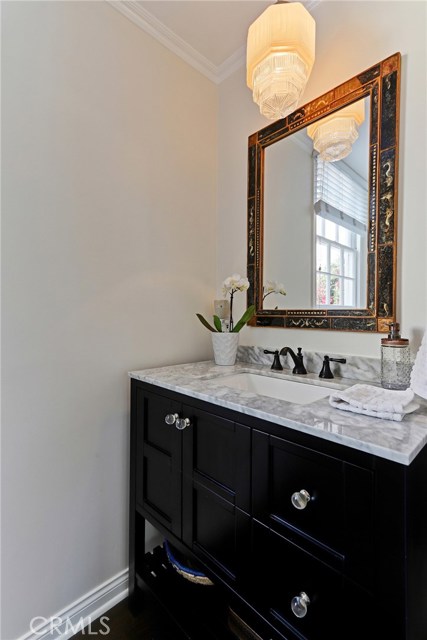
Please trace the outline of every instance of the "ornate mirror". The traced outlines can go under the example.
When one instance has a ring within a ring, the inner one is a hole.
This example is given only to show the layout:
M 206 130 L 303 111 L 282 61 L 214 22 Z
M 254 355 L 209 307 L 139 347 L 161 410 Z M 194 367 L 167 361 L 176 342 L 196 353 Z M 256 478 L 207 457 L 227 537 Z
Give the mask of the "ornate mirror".
M 381 332 L 388 332 L 388 324 L 395 321 L 396 291 L 398 144 L 400 76 L 400 54 L 397 53 L 249 137 L 248 178 L 248 229 L 247 272 L 250 283 L 247 302 L 256 306 L 256 314 L 250 324 L 257 326 Z

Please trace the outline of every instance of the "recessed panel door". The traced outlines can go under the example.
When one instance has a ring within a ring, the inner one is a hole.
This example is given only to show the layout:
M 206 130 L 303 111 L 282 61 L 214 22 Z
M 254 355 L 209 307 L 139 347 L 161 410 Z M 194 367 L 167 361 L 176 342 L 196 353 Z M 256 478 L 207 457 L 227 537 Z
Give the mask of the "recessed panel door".
M 181 500 L 182 496 L 181 475 L 181 432 L 176 427 L 175 423 L 167 424 L 165 420 L 167 415 L 179 415 L 180 409 L 180 404 L 160 395 L 153 394 L 137 389 L 136 411 L 137 415 L 137 455 L 136 494 L 137 507 L 151 515 L 161 524 L 177 536 L 181 536 Z

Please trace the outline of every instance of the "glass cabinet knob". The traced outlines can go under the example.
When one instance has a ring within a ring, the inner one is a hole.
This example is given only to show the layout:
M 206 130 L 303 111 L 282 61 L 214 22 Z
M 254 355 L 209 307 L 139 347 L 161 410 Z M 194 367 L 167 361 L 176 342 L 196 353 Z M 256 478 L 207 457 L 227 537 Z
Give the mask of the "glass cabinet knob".
M 311 498 L 310 494 L 305 490 L 303 489 L 298 492 L 292 493 L 291 500 L 292 504 L 296 509 L 301 510 L 305 509 L 307 505 Z
M 179 419 L 179 415 L 176 413 L 174 414 L 167 414 L 165 417 L 165 423 L 169 425 L 173 425 Z
M 176 423 L 175 425 L 177 429 L 182 430 L 189 426 L 190 426 L 190 420 L 187 418 L 176 419 Z
M 310 600 L 308 596 L 305 592 L 300 592 L 299 596 L 295 596 L 291 601 L 291 609 L 293 614 L 298 618 L 302 618 L 306 616 L 308 609 L 308 605 L 310 604 Z

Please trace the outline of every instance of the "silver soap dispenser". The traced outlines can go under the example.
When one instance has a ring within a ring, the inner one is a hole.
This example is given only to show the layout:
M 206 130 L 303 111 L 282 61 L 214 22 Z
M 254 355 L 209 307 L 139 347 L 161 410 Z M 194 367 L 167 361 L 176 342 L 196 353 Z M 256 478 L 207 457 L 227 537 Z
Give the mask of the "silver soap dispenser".
M 411 357 L 410 353 L 409 340 L 400 336 L 400 327 L 399 323 L 389 323 L 389 332 L 388 337 L 381 340 L 381 384 L 383 388 L 389 389 L 402 390 L 406 389 L 410 386 L 411 364 Z

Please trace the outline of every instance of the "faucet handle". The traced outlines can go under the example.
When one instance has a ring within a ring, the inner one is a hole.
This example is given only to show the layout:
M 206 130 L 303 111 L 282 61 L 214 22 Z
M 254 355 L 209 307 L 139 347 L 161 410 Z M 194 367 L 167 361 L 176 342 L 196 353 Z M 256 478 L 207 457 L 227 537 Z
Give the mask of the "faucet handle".
M 294 366 L 293 373 L 300 374 L 307 374 L 307 371 L 304 365 L 303 361 L 303 357 L 302 348 L 298 346 L 297 351 L 297 356 L 299 360 L 298 365 Z
M 346 359 L 344 358 L 331 358 L 327 355 L 325 355 L 321 372 L 319 373 L 319 377 L 322 378 L 332 379 L 334 376 L 330 368 L 330 362 L 334 362 L 346 364 Z
M 274 351 L 264 350 L 264 354 L 269 354 L 274 356 L 273 362 L 271 368 L 273 370 L 283 370 L 283 367 L 280 361 L 279 351 L 277 350 Z

